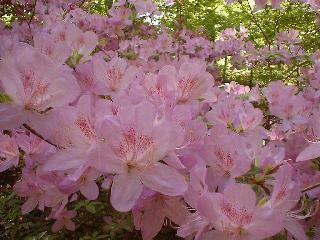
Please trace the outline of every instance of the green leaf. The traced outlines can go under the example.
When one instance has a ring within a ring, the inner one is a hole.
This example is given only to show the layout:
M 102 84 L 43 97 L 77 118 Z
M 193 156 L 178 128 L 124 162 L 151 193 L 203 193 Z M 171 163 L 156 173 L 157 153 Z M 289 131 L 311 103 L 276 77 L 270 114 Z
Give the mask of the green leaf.
M 0 92 L 0 103 L 9 103 L 13 101 L 10 96 L 3 92 Z
M 74 67 L 79 63 L 83 56 L 83 54 L 81 54 L 77 51 L 74 51 L 67 61 L 66 60 L 66 64 L 72 68 L 76 68 Z
M 91 213 L 95 214 L 96 212 L 95 204 L 91 203 L 86 206 L 86 210 L 90 212 Z

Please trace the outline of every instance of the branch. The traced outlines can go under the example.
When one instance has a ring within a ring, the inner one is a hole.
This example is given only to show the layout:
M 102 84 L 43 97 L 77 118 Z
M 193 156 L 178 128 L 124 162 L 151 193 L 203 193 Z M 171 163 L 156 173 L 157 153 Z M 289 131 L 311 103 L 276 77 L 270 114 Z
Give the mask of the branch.
M 55 144 L 50 142 L 50 141 L 45 139 L 43 136 L 38 133 L 32 128 L 27 124 L 25 123 L 24 122 L 23 127 L 33 134 L 35 135 L 44 141 L 53 146 L 57 148 L 62 148 L 60 147 L 59 146 Z
M 227 64 L 227 59 L 228 61 L 227 57 L 227 55 L 224 59 L 224 65 L 222 79 L 224 84 L 225 83 L 227 82 L 226 79 Z
M 309 62 L 307 61 L 307 60 L 300 63 L 296 66 L 294 66 L 294 69 L 290 71 L 288 75 L 284 78 L 284 81 L 291 77 L 291 75 L 295 72 L 301 67 L 305 64 L 306 64 Z
M 30 18 L 27 24 L 28 24 L 29 30 L 30 28 L 30 24 L 35 15 L 36 8 L 37 0 L 35 0 L 32 13 Z
M 303 189 L 302 192 L 306 192 L 314 189 L 320 187 L 320 183 L 316 183 L 316 184 L 309 186 Z
M 251 6 L 250 8 L 250 12 L 247 11 L 244 6 L 241 0 L 240 2 L 241 8 L 249 15 L 253 23 L 257 26 L 264 37 L 266 42 L 269 46 L 269 49 L 271 44 L 271 43 L 268 38 L 264 31 L 260 25 L 258 21 L 252 11 Z

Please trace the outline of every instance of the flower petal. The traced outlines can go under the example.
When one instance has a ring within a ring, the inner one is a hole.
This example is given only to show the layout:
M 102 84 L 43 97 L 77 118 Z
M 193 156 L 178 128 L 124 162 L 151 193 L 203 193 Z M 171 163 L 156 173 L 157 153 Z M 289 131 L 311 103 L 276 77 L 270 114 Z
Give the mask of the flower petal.
M 38 204 L 38 200 L 36 198 L 32 197 L 31 197 L 22 205 L 21 210 L 22 214 L 26 214 L 32 211 Z
M 142 182 L 148 187 L 154 190 L 166 195 L 173 196 L 182 195 L 187 189 L 187 184 L 183 176 L 176 170 L 166 165 L 158 163 L 152 166 L 144 171 L 142 177 Z
M 129 175 L 123 174 L 114 177 L 112 186 L 111 191 L 111 203 L 113 207 L 117 210 L 121 212 L 126 212 L 131 210 L 140 196 L 142 192 L 143 188 L 143 186 L 138 178 Z
M 320 144 L 315 143 L 310 145 L 301 152 L 296 159 L 296 161 L 304 161 L 316 158 L 320 156 Z
M 94 200 L 98 198 L 99 193 L 99 189 L 95 181 L 89 181 L 80 187 L 80 191 L 86 198 L 90 200 Z

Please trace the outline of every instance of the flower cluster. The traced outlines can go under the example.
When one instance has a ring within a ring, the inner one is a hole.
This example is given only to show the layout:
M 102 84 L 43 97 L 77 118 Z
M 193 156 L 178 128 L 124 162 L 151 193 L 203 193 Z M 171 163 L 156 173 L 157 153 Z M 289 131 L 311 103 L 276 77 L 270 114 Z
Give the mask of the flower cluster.
M 222 84 L 221 74 L 213 64 L 216 60 L 229 56 L 237 66 L 263 63 L 271 56 L 277 56 L 273 62 L 290 65 L 292 61 L 302 61 L 306 54 L 300 46 L 299 33 L 293 29 L 279 34 L 272 48 L 257 48 L 247 38 L 246 29 L 226 29 L 215 43 L 201 35 L 183 29 L 173 34 L 168 29 L 132 19 L 153 18 L 159 14 L 155 3 L 150 0 L 122 0 L 115 3 L 106 16 L 90 14 L 77 7 L 77 1 L 37 1 L 34 9 L 36 18 L 28 22 L 15 22 L 11 28 L 0 27 L 0 172 L 15 167 L 22 169 L 21 178 L 15 185 L 15 192 L 26 200 L 21 210 L 24 215 L 35 209 L 51 209 L 49 218 L 56 220 L 51 230 L 58 231 L 64 227 L 73 232 L 77 227 L 72 220 L 78 214 L 68 206 L 80 194 L 88 200 L 96 200 L 101 191 L 110 191 L 110 203 L 116 211 L 133 213 L 135 228 L 140 230 L 144 240 L 152 240 L 161 229 L 166 219 L 179 226 L 177 234 L 182 237 L 195 236 L 195 239 L 263 239 L 279 234 L 287 234 L 289 239 L 307 240 L 306 232 L 320 227 L 320 221 L 316 214 L 320 188 L 312 187 L 319 185 L 320 129 L 320 63 L 317 52 L 312 56 L 313 68 L 304 69 L 299 88 L 276 80 L 263 87 L 243 86 L 234 82 Z

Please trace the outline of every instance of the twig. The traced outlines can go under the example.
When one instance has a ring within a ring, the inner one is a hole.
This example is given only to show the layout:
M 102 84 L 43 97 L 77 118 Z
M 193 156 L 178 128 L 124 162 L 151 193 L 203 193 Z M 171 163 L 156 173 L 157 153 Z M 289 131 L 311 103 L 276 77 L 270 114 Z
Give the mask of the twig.
M 307 187 L 302 190 L 302 192 L 306 192 L 316 188 L 320 187 L 320 182 L 318 183 L 317 183 L 313 185 Z
M 30 18 L 27 24 L 28 24 L 29 30 L 30 28 L 30 24 L 35 15 L 36 8 L 37 0 L 35 0 L 32 13 Z
M 83 6 L 86 1 L 87 0 L 83 0 L 79 5 L 78 7 L 81 8 Z
M 227 59 L 228 61 L 227 57 L 227 55 L 224 59 L 224 64 L 223 73 L 222 77 L 223 83 L 226 83 L 226 78 L 227 64 Z
M 23 127 L 26 129 L 30 132 L 38 137 L 49 144 L 57 148 L 61 148 L 59 146 L 55 144 L 50 142 L 49 140 L 45 139 L 42 135 L 38 133 L 32 128 L 29 125 L 25 123 L 24 122 Z
M 255 17 L 252 11 L 251 6 L 250 8 L 250 12 L 247 11 L 244 6 L 241 0 L 240 4 L 241 8 L 249 15 L 253 23 L 257 26 L 264 37 L 266 42 L 269 46 L 269 49 L 271 44 L 271 43 L 268 38 L 264 31 Z
M 182 2 L 178 1 L 177 4 L 178 2 L 178 12 L 179 16 L 178 23 L 178 33 L 179 31 L 178 40 L 178 45 L 177 56 L 178 62 L 180 59 L 181 43 L 180 35 L 183 28 L 182 23 Z
M 291 75 L 292 74 L 298 70 L 296 69 L 298 69 L 304 65 L 304 64 L 308 63 L 308 61 L 304 61 L 302 62 L 296 66 L 295 67 L 294 69 L 290 71 L 288 75 L 284 78 L 284 81 L 288 79 Z

